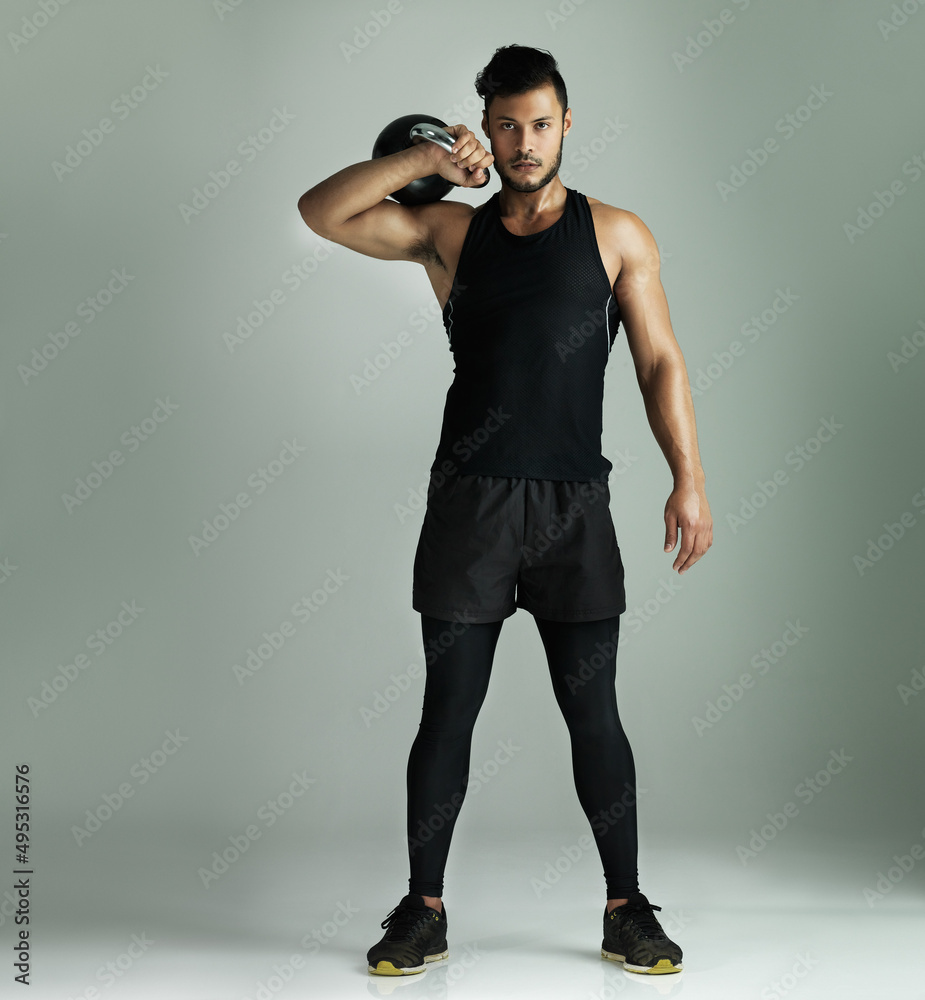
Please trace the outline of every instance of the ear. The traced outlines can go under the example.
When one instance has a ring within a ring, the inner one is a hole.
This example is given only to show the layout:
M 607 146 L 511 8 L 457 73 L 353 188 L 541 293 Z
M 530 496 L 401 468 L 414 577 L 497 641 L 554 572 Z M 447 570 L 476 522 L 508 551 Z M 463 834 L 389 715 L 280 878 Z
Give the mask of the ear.
M 487 112 L 483 109 L 482 121 L 481 125 L 483 133 L 486 137 L 490 139 L 490 136 L 488 126 L 488 119 Z
M 563 124 L 563 137 L 568 134 L 572 124 L 571 108 L 567 108 L 564 115 Z

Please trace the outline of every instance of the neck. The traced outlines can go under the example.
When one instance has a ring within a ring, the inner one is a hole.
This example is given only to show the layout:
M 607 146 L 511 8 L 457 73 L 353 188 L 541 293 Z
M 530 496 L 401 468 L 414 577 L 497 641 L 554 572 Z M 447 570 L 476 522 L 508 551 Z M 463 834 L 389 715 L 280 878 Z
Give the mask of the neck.
M 498 196 L 501 216 L 525 219 L 532 219 L 542 214 L 562 211 L 567 198 L 567 192 L 557 173 L 551 181 L 538 190 L 530 192 L 515 191 L 502 181 L 502 186 Z

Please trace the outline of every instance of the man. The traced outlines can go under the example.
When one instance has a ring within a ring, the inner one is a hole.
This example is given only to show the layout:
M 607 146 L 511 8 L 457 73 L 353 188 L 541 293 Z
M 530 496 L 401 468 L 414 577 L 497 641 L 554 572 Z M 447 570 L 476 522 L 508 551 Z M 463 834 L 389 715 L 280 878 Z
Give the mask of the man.
M 408 975 L 448 956 L 442 882 L 452 831 L 466 791 L 472 730 L 486 691 L 502 621 L 520 607 L 533 614 L 544 645 L 554 692 L 570 734 L 575 791 L 593 830 L 608 887 L 601 955 L 639 973 L 679 972 L 682 950 L 667 938 L 638 884 L 635 773 L 632 752 L 616 711 L 615 664 L 620 614 L 626 609 L 622 561 L 609 508 L 608 461 L 601 453 L 603 374 L 619 322 L 623 323 L 652 430 L 670 466 L 674 484 L 664 510 L 666 553 L 681 544 L 672 569 L 687 572 L 713 543 L 685 362 L 671 328 L 654 237 L 636 215 L 564 187 L 557 173 L 572 120 L 564 82 L 550 53 L 513 44 L 499 48 L 476 80 L 476 92 L 486 101 L 481 125 L 490 153 L 462 123 L 447 128 L 455 140 L 452 154 L 429 142 L 345 168 L 307 191 L 298 202 L 303 219 L 318 235 L 372 257 L 422 263 L 439 302 L 456 367 L 447 398 L 414 565 L 413 607 L 420 612 L 427 665 L 422 718 L 407 766 L 409 891 L 382 923 L 387 934 L 366 954 L 370 973 Z M 451 199 L 409 208 L 386 198 L 413 180 L 436 173 L 462 187 L 480 187 L 493 163 L 502 189 L 478 208 Z

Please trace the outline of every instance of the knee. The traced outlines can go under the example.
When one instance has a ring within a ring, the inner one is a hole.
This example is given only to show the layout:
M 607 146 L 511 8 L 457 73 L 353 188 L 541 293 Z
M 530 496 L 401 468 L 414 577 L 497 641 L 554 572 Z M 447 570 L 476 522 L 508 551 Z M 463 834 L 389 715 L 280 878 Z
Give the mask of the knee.
M 471 739 L 474 728 L 474 719 L 470 720 L 456 717 L 451 719 L 422 721 L 419 726 L 419 738 L 431 746 L 444 745 L 450 745 Z
M 572 741 L 587 746 L 591 745 L 603 748 L 623 747 L 629 743 L 618 718 L 598 712 L 563 712 Z

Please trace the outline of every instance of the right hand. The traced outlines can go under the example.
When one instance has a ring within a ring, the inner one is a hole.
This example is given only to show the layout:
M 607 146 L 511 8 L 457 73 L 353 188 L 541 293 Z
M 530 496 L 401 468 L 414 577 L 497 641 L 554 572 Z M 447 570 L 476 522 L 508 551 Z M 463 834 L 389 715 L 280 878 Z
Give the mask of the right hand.
M 436 144 L 426 140 L 415 145 L 428 147 L 427 152 L 434 167 L 433 171 L 456 185 L 464 187 L 480 187 L 485 181 L 484 168 L 490 167 L 494 160 L 493 155 L 486 150 L 471 131 L 465 125 L 459 124 L 446 127 L 445 131 L 454 137 L 456 153 L 450 153 Z

